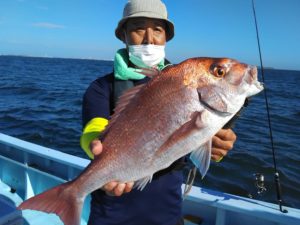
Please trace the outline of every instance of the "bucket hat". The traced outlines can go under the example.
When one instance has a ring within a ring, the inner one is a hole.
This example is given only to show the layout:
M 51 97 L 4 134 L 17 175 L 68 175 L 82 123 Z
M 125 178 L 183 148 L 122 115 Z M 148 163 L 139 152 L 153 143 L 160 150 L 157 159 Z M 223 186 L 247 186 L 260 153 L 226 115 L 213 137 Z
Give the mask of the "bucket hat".
M 164 20 L 166 23 L 166 37 L 167 41 L 171 40 L 173 38 L 174 34 L 174 26 L 173 24 L 168 18 L 167 10 L 165 4 L 159 0 L 129 0 L 127 4 L 125 6 L 123 12 L 123 17 L 119 22 L 117 27 L 115 31 L 115 34 L 117 38 L 123 41 L 122 28 L 126 21 L 131 18 L 142 17 L 158 19 Z

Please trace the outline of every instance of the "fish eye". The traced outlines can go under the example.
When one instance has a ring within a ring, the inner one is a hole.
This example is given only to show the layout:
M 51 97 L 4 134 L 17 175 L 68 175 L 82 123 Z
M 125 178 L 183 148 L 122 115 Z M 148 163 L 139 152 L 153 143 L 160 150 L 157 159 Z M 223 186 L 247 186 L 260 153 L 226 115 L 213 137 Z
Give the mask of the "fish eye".
M 227 71 L 227 69 L 225 67 L 221 66 L 214 66 L 212 70 L 212 74 L 217 77 L 220 78 L 224 77 Z

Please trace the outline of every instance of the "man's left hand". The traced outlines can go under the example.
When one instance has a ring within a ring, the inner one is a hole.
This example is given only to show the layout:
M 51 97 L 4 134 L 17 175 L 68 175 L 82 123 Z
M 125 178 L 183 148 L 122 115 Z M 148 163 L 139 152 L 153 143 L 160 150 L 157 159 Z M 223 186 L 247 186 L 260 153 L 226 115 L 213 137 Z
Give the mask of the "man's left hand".
M 237 137 L 236 138 L 236 134 L 230 129 L 221 129 L 212 139 L 212 152 L 211 159 L 217 162 L 221 161 L 224 156 L 227 155 L 228 151 L 232 149 Z

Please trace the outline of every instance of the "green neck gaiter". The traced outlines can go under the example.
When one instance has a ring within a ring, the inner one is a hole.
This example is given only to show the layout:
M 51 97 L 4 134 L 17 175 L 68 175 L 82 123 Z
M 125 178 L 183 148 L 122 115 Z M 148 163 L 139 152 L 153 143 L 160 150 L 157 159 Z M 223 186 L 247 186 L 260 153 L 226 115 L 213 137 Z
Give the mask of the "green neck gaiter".
M 119 49 L 116 53 L 114 60 L 114 72 L 115 78 L 119 79 L 120 80 L 139 80 L 145 78 L 145 75 L 138 73 L 141 69 L 130 67 L 129 66 L 129 58 L 127 50 L 124 47 L 123 49 Z M 165 69 L 165 60 L 163 60 L 157 65 L 157 69 L 162 70 L 164 67 Z

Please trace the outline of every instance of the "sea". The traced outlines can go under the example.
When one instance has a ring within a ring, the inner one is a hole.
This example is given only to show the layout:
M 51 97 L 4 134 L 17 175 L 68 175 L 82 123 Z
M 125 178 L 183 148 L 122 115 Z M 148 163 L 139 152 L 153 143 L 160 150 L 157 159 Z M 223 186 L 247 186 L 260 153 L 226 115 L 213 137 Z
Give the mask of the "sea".
M 274 154 L 278 171 L 280 175 L 280 183 L 282 191 L 282 199 L 285 206 L 300 208 L 300 71 L 273 69 L 265 69 L 264 73 L 269 112 L 270 116 L 271 130 L 269 129 L 265 97 L 264 93 L 252 97 L 235 124 L 233 129 L 238 137 L 234 147 L 220 163 L 212 162 L 209 171 L 203 179 L 198 175 L 195 184 L 202 187 L 260 200 L 277 203 L 276 188 L 274 181 L 274 166 L 270 130 L 272 134 Z M 87 158 L 80 146 L 79 141 L 82 129 L 81 116 L 82 97 L 89 84 L 94 80 L 112 71 L 113 61 L 78 59 L 47 58 L 16 56 L 0 56 L 0 132 L 9 135 L 34 143 L 74 155 Z M 264 176 L 264 184 L 258 184 L 256 179 L 258 174 Z M 261 193 L 257 185 L 262 185 L 267 189 Z

